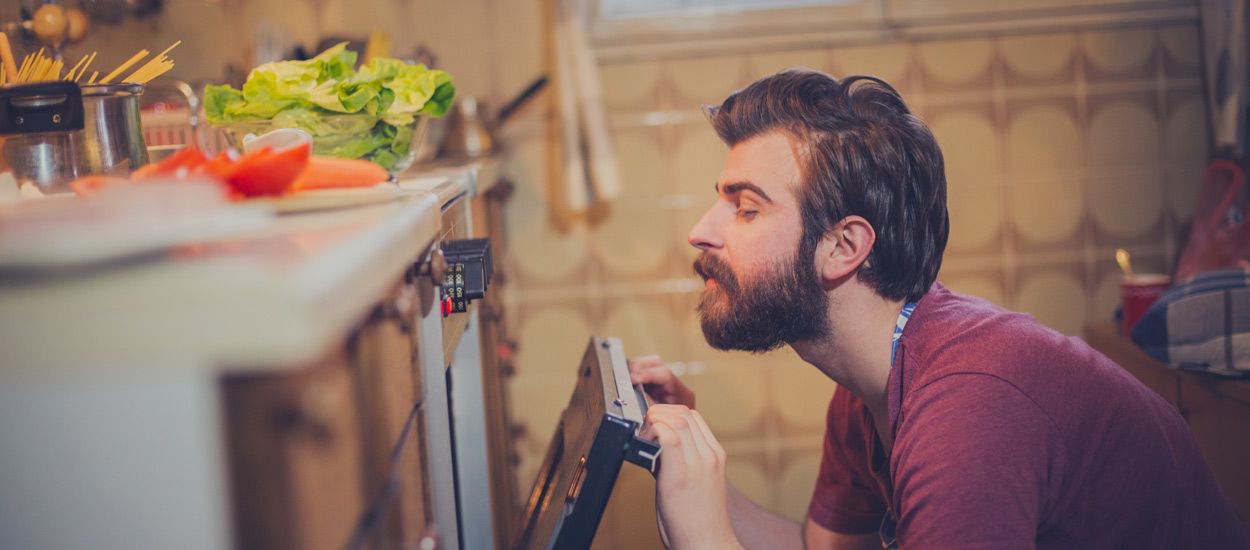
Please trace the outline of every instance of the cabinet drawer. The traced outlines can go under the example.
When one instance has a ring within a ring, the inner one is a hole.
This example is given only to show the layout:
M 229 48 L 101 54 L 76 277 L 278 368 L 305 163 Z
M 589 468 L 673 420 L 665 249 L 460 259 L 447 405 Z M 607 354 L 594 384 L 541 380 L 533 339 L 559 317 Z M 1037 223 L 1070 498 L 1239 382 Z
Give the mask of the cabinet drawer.
M 355 391 L 346 355 L 341 349 L 315 365 L 289 373 L 227 377 L 223 383 L 232 479 L 236 540 L 240 548 L 273 549 L 339 549 L 346 544 L 363 509 L 361 443 Z

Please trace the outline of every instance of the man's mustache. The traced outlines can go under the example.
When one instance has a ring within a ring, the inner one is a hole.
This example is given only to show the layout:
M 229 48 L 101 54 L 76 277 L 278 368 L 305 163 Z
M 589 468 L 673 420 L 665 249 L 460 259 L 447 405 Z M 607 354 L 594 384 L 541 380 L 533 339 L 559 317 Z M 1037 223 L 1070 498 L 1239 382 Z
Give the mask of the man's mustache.
M 737 281 L 730 267 L 723 261 L 707 253 L 701 253 L 695 260 L 693 264 L 694 271 L 704 280 L 712 279 L 716 280 L 719 285 L 727 291 L 733 293 L 737 288 Z

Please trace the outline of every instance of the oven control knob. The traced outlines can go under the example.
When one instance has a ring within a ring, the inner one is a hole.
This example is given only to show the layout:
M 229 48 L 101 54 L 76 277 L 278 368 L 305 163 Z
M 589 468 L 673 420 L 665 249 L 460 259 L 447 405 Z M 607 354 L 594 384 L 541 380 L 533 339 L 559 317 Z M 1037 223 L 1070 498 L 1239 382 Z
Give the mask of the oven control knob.
M 447 316 L 453 313 L 462 313 L 468 311 L 469 301 L 483 299 L 493 272 L 489 239 L 470 239 L 445 242 L 441 248 L 447 267 L 442 286 L 440 298 L 443 315 Z

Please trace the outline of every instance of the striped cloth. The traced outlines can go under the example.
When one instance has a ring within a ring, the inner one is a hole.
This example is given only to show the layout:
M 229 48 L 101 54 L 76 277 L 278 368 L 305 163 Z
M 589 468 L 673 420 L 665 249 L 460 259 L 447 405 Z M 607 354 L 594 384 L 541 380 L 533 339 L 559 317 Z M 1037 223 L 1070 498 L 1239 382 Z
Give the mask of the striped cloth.
M 892 337 L 892 341 L 890 363 L 891 369 L 894 362 L 898 347 L 904 328 L 911 316 L 917 306 L 917 302 L 908 302 L 903 307 L 896 321 L 896 325 Z
M 1132 331 L 1132 340 L 1149 354 L 1162 362 L 1178 368 L 1197 370 L 1228 376 L 1250 377 L 1250 270 L 1235 268 L 1205 273 L 1173 286 L 1147 311 Z

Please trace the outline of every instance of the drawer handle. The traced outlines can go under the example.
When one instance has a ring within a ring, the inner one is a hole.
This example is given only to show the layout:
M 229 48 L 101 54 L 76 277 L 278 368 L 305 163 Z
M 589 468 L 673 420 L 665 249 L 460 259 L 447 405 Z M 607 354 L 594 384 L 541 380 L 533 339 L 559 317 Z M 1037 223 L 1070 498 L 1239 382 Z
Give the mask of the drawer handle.
M 282 423 L 289 431 L 305 434 L 319 440 L 328 440 L 332 438 L 334 420 L 342 398 L 340 392 L 336 392 L 333 387 L 326 384 L 316 384 L 308 387 L 301 393 L 290 408 L 283 414 Z

